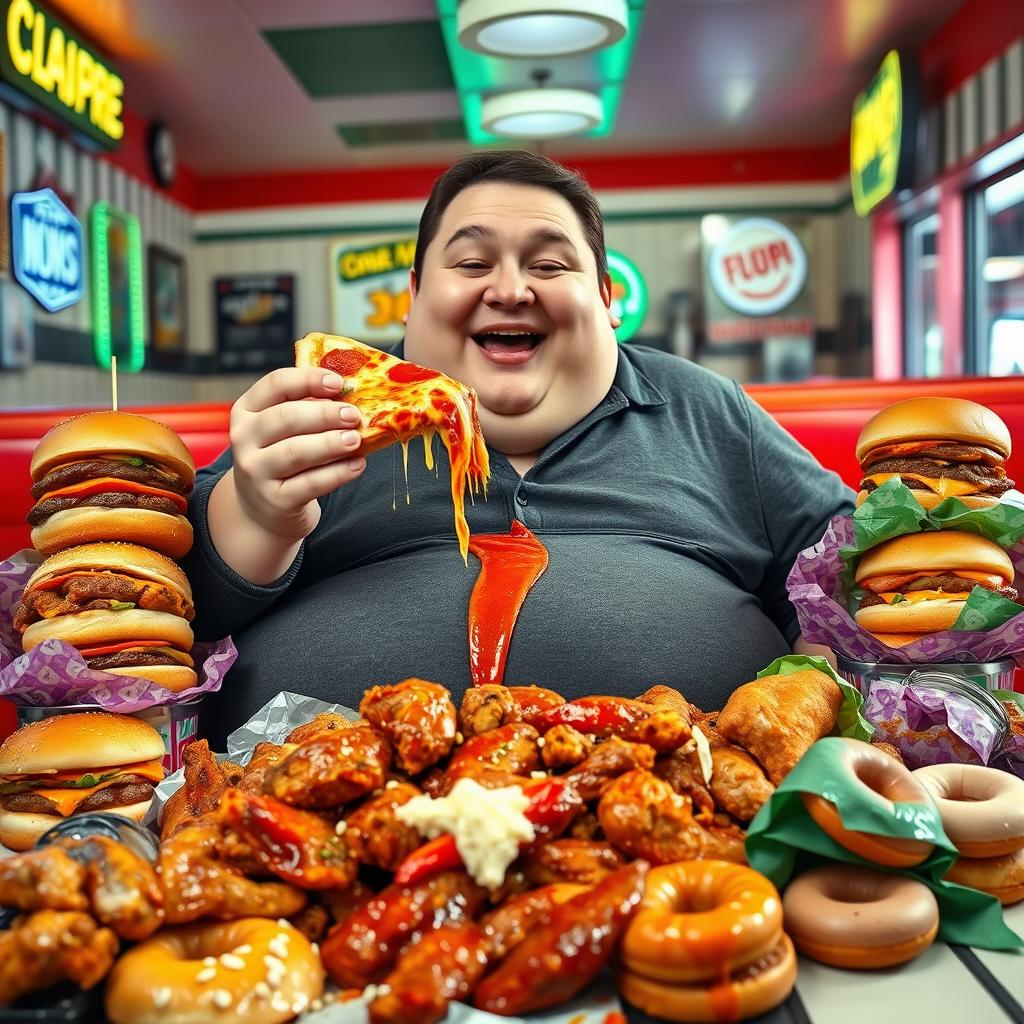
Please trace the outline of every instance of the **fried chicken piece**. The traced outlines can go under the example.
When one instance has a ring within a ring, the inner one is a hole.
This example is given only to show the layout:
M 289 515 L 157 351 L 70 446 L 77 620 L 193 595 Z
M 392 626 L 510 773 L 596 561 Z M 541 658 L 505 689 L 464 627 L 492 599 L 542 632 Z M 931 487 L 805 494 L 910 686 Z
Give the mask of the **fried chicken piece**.
M 522 718 L 526 718 L 565 703 L 565 698 L 552 690 L 532 685 L 512 686 L 506 687 L 520 710 Z
M 724 814 L 716 814 L 713 821 L 704 828 L 706 843 L 703 855 L 705 859 L 722 860 L 742 864 L 747 863 L 745 852 L 746 833 L 737 823 Z
M 85 867 L 70 857 L 61 845 L 51 844 L 25 853 L 0 858 L 0 905 L 28 911 L 41 909 L 79 911 L 88 909 L 88 901 L 83 891 L 85 879 Z
M 704 829 L 694 820 L 691 801 L 675 792 L 669 784 L 649 771 L 638 770 L 627 773 L 614 780 L 601 798 L 597 811 L 602 828 L 608 841 L 627 856 L 642 858 L 658 865 L 681 860 L 701 859 L 704 855 L 708 840 Z
M 538 886 L 560 883 L 572 883 L 591 887 L 624 865 L 625 859 L 608 843 L 581 839 L 563 838 L 546 843 L 524 855 L 520 860 L 529 881 Z
M 730 743 L 712 746 L 711 752 L 713 769 L 710 787 L 716 806 L 743 822 L 750 822 L 775 791 L 775 787 L 766 776 L 760 765 L 745 751 Z
M 630 742 L 614 736 L 594 747 L 592 755 L 567 773 L 585 803 L 599 799 L 615 777 L 638 768 L 651 769 L 655 762 L 655 750 L 645 744 Z
M 109 927 L 121 938 L 137 941 L 147 938 L 159 928 L 163 921 L 163 895 L 153 865 L 125 845 L 105 836 L 98 835 L 80 840 L 64 840 L 68 849 L 80 851 L 86 863 L 85 889 L 88 895 L 93 913 L 100 923 Z
M 393 781 L 388 783 L 385 789 L 366 800 L 345 816 L 344 838 L 353 856 L 360 862 L 394 872 L 402 861 L 424 842 L 417 830 L 399 820 L 394 811 L 422 792 L 416 786 L 408 782 Z
M 391 746 L 380 732 L 362 725 L 324 733 L 299 745 L 282 759 L 265 769 L 262 792 L 287 804 L 303 809 L 336 808 L 382 787 L 391 764 Z
M 246 792 L 259 793 L 263 791 L 264 776 L 267 770 L 285 757 L 295 749 L 295 745 L 289 744 L 280 745 L 265 741 L 257 743 L 237 787 Z
M 567 831 L 567 837 L 579 839 L 597 840 L 603 837 L 599 820 L 594 813 L 587 811 L 574 820 Z
M 480 925 L 488 939 L 488 955 L 491 962 L 498 963 L 514 948 L 521 943 L 532 928 L 548 921 L 554 908 L 586 890 L 583 886 L 559 883 L 547 885 L 506 898 L 501 904 L 481 918 Z
M 715 803 L 710 789 L 703 776 L 698 753 L 693 746 L 689 745 L 657 759 L 654 768 L 654 773 L 667 782 L 675 792 L 689 799 L 693 805 L 695 818 L 699 820 L 710 820 L 715 810 Z
M 246 793 L 238 789 L 229 789 L 224 793 L 218 813 L 220 822 L 246 841 L 265 870 L 302 889 L 344 888 L 354 880 L 358 871 L 358 863 L 335 828 L 319 815 L 290 806 L 270 796 Z
M 184 784 L 170 797 L 164 807 L 161 828 L 161 840 L 170 837 L 175 831 L 199 817 L 216 809 L 221 796 L 227 787 L 225 776 L 212 753 L 206 740 L 200 739 L 187 744 L 182 752 L 184 771 Z
M 326 733 L 338 730 L 351 728 L 354 723 L 340 714 L 333 712 L 322 712 L 308 722 L 298 726 L 286 737 L 286 743 L 300 744 Z
M 571 768 L 585 760 L 592 752 L 595 746 L 593 739 L 583 734 L 570 725 L 562 724 L 550 729 L 543 738 L 542 757 L 544 764 L 548 769 Z
M 403 949 L 394 968 L 387 976 L 379 991 L 383 992 L 369 1006 L 369 1024 L 435 1024 L 446 1016 L 450 1002 L 466 999 L 486 970 L 488 941 L 483 931 L 471 922 L 461 921 L 444 925 L 427 932 Z
M 223 831 L 214 816 L 207 816 L 182 829 L 161 845 L 158 860 L 158 880 L 164 895 L 164 911 L 167 924 L 183 924 L 205 917 L 224 919 L 252 916 L 276 918 L 294 916 L 306 903 L 306 895 L 298 888 L 278 882 L 256 882 L 246 877 L 222 860 L 219 849 Z
M 833 730 L 842 700 L 842 690 L 833 679 L 821 672 L 811 669 L 785 675 L 768 676 L 746 683 L 733 692 L 717 720 L 716 728 L 724 736 L 749 752 L 763 767 L 772 783 L 777 786 L 813 743 Z
M 245 772 L 245 768 L 241 764 L 228 760 L 218 762 L 218 766 L 228 786 L 236 786 L 241 780 Z
M 364 904 L 374 897 L 374 893 L 371 888 L 357 878 L 346 889 L 332 889 L 322 890 L 317 893 L 317 897 L 329 911 L 333 923 L 339 923 L 343 921 Z
M 467 774 L 475 776 L 478 769 L 524 776 L 539 768 L 540 762 L 539 735 L 536 729 L 526 723 L 517 722 L 474 736 L 455 749 L 448 763 L 446 774 L 453 780 Z
M 28 916 L 18 919 L 11 930 L 0 932 L 0 1006 L 7 1006 L 28 993 L 46 989 L 65 979 L 71 980 L 84 989 L 91 988 L 104 978 L 111 968 L 118 952 L 118 939 L 110 929 L 100 927 L 87 913 L 40 910 Z
M 527 935 L 477 987 L 474 994 L 474 1004 L 480 1009 L 507 1016 L 515 1016 L 561 1004 L 585 988 L 609 961 L 624 930 L 641 900 L 648 866 L 644 860 L 638 860 L 610 875 L 594 888 L 571 899 L 553 910 L 548 921 L 529 931 Z
M 448 692 L 442 685 L 414 678 L 393 685 L 373 687 L 365 693 L 359 709 L 361 715 L 388 738 L 394 746 L 396 766 L 410 775 L 416 775 L 448 755 L 455 741 L 457 714 Z
M 670 710 L 676 711 L 685 719 L 688 724 L 693 723 L 692 706 L 678 690 L 659 684 L 651 687 L 636 699 L 642 702 L 649 703 Z
M 485 901 L 486 893 L 464 872 L 441 872 L 417 885 L 405 886 L 393 884 L 359 907 L 331 930 L 321 947 L 321 958 L 331 979 L 341 987 L 364 989 L 367 984 L 381 982 L 394 964 L 407 941 L 425 926 L 464 921 L 473 917 Z
M 459 713 L 459 728 L 466 738 L 495 729 L 501 726 L 520 721 L 522 713 L 510 690 L 506 687 L 494 684 L 485 684 L 471 687 L 465 691 Z

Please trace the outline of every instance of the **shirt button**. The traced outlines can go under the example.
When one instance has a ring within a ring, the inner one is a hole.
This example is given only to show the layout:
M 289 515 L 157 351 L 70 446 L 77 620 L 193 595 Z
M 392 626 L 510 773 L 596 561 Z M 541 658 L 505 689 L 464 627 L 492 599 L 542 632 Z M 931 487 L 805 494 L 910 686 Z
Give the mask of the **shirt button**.
M 517 491 L 515 498 L 516 503 L 522 506 L 526 506 L 528 503 L 527 495 L 522 491 Z

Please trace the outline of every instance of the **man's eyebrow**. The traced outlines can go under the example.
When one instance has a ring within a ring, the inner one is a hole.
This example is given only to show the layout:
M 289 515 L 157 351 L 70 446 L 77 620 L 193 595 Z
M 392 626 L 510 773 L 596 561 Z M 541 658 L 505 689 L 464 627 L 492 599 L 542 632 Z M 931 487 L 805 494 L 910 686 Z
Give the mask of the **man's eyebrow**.
M 555 244 L 563 245 L 573 253 L 577 254 L 576 248 L 570 237 L 557 228 L 547 227 L 542 227 L 531 233 L 528 240 L 532 245 Z M 482 225 L 470 224 L 457 229 L 446 243 L 444 249 L 448 249 L 459 241 L 467 239 L 489 241 L 494 239 L 496 235 L 492 229 Z

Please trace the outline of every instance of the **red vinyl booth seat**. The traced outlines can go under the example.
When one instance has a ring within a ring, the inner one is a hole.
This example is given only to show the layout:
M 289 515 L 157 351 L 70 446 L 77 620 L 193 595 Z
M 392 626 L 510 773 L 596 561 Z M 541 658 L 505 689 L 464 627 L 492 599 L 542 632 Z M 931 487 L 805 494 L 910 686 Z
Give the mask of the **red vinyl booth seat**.
M 857 437 L 864 423 L 881 408 L 898 401 L 919 396 L 963 397 L 988 406 L 1006 422 L 1016 447 L 1008 464 L 1008 474 L 1021 484 L 1024 477 L 1024 377 L 1014 378 L 957 378 L 941 380 L 812 382 L 795 385 L 753 385 L 745 388 L 752 397 L 825 465 L 839 473 L 845 482 L 855 487 L 861 477 L 854 453 Z M 0 412 L 0 559 L 30 544 L 25 517 L 32 505 L 29 468 L 34 447 L 50 427 L 82 410 Z M 164 422 L 181 436 L 199 467 L 210 462 L 226 447 L 230 407 L 229 403 L 180 406 L 158 406 L 131 410 Z M 13 710 L 0 700 L 0 738 L 13 730 Z

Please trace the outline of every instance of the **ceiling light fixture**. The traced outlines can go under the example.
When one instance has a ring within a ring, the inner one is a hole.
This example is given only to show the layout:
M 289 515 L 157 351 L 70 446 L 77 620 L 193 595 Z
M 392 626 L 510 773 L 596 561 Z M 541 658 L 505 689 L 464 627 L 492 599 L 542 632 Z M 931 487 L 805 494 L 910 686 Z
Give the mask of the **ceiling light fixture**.
M 471 50 L 497 57 L 533 58 L 585 53 L 615 44 L 625 36 L 628 25 L 628 0 L 463 0 L 458 7 L 457 28 L 459 44 Z
M 574 89 L 530 89 L 496 95 L 484 100 L 482 107 L 482 123 L 485 130 L 497 136 L 531 139 L 540 139 L 579 134 L 595 128 L 603 121 L 603 108 L 600 98 L 593 93 Z

